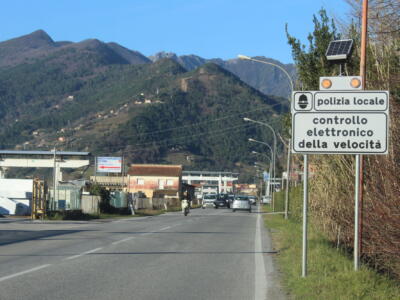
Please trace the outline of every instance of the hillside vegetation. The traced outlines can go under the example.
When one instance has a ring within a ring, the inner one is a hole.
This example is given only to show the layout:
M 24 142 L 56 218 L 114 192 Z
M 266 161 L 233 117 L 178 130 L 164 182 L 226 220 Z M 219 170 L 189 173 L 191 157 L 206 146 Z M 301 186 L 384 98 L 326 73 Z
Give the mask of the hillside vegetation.
M 112 43 L 106 44 L 96 40 L 88 40 L 78 43 L 56 43 L 42 31 L 0 44 L 0 103 L 0 147 L 4 149 L 51 149 L 56 145 L 60 149 L 91 151 L 94 155 L 123 155 L 127 162 L 163 162 L 182 163 L 191 168 L 246 171 L 248 165 L 254 161 L 254 157 L 250 156 L 251 148 L 247 141 L 248 137 L 272 141 L 269 131 L 242 121 L 244 116 L 266 121 L 279 129 L 281 114 L 287 111 L 287 100 L 265 95 L 241 81 L 238 77 L 216 64 L 207 63 L 189 72 L 173 59 L 160 59 L 152 63 L 135 52 Z M 24 61 L 14 61 L 11 49 L 24 54 Z

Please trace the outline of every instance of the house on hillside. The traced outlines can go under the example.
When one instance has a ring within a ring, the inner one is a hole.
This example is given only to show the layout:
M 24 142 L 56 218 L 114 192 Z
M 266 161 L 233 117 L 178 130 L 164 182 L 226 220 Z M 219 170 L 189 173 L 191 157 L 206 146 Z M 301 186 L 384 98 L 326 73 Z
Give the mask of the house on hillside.
M 162 195 L 169 197 L 180 198 L 182 186 L 182 166 L 180 165 L 143 164 L 132 164 L 128 171 L 128 191 L 131 193 L 143 192 L 148 198 L 159 197 Z

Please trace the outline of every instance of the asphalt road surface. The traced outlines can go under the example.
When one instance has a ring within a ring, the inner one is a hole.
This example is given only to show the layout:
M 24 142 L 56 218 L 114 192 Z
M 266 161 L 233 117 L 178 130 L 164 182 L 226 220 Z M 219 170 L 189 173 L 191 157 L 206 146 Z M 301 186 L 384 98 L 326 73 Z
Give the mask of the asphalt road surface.
M 262 224 L 261 214 L 254 208 L 252 213 L 210 208 L 193 210 L 186 218 L 180 213 L 170 213 L 154 217 L 120 219 L 111 221 L 43 221 L 0 219 L 0 300 L 25 299 L 75 299 L 217 299 L 285 299 L 278 282 L 272 259 L 275 254 L 271 246 L 268 235 Z

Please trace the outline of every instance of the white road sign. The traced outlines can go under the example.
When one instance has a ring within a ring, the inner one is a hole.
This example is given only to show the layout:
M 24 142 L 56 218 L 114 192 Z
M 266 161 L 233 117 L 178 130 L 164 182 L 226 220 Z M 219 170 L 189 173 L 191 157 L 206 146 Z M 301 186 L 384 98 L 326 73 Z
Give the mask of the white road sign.
M 387 153 L 388 120 L 386 113 L 336 113 L 295 113 L 293 116 L 293 146 L 294 152 L 309 153 L 355 153 L 362 154 L 366 153 L 383 154 Z
M 317 111 L 351 111 L 355 112 L 366 111 L 377 111 L 388 112 L 389 104 L 389 92 L 385 91 L 309 91 L 303 92 L 293 92 L 292 113 L 296 112 Z
M 315 92 L 314 97 L 314 109 L 317 111 L 386 111 L 388 108 L 388 101 L 389 97 L 387 92 L 383 92 L 320 92 Z
M 122 158 L 120 157 L 97 157 L 97 172 L 114 173 L 121 173 L 122 169 Z
M 389 113 L 389 93 L 385 91 L 317 91 L 306 91 L 304 92 L 294 92 L 292 99 L 292 122 L 293 152 L 308 154 L 312 153 L 337 154 L 388 154 Z

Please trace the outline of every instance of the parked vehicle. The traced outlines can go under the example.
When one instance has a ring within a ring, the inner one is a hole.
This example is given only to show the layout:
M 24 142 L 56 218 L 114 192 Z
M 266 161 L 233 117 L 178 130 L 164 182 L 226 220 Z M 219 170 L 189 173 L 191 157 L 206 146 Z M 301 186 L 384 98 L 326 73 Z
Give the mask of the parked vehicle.
M 269 196 L 262 196 L 261 202 L 264 204 L 270 204 L 271 202 L 271 198 L 273 197 Z
M 248 196 L 249 199 L 252 205 L 256 205 L 257 197 L 255 196 L 249 195 L 251 196 Z
M 233 194 L 228 194 L 228 208 L 231 208 L 234 200 L 235 195 Z
M 203 209 L 207 207 L 214 207 L 214 202 L 218 199 L 217 194 L 206 194 L 204 195 L 203 196 L 202 207 Z
M 224 195 L 219 195 L 215 201 L 214 202 L 214 208 L 218 209 L 220 207 L 225 207 L 229 206 L 227 204 L 227 200 L 226 200 Z
M 232 211 L 234 212 L 237 210 L 247 210 L 250 214 L 251 212 L 251 203 L 247 195 L 236 195 L 234 198 L 234 200 L 232 206 Z

